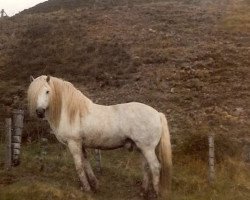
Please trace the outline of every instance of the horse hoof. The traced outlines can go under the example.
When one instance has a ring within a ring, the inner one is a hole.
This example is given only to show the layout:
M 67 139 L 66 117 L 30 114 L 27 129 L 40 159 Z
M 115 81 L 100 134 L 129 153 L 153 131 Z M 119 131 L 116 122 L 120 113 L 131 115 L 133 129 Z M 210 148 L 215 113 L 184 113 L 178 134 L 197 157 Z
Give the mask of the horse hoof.
M 150 199 L 150 195 L 148 194 L 150 194 L 149 190 L 146 190 L 142 188 L 142 190 L 140 194 L 140 196 L 144 198 L 145 199 Z
M 90 183 L 91 187 L 93 190 L 93 192 L 97 192 L 99 189 L 99 183 L 96 179 L 96 181 L 94 181 Z
M 91 192 L 91 188 L 88 186 L 82 186 L 81 189 L 81 191 L 87 192 Z
M 152 192 L 150 200 L 151 199 L 158 199 L 158 194 L 154 191 L 155 192 Z

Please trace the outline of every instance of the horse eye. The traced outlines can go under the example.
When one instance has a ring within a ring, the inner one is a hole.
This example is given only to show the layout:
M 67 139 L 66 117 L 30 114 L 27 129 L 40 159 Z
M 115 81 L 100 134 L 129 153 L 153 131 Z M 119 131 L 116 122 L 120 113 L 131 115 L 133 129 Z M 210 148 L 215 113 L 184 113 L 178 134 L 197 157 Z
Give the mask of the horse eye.
M 49 94 L 49 91 L 46 91 L 46 94 Z

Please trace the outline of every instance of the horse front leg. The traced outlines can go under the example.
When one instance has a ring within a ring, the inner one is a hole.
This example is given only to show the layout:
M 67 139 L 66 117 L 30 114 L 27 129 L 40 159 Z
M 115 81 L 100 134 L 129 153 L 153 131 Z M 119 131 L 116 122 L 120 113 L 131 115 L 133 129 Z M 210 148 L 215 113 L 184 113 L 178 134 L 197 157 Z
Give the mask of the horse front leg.
M 84 168 L 84 158 L 82 150 L 82 143 L 78 141 L 71 140 L 69 141 L 68 142 L 68 146 L 71 153 L 73 157 L 77 173 L 78 173 L 84 191 L 90 191 L 91 189 L 91 188 L 88 181 Z
M 84 162 L 84 168 L 88 178 L 90 184 L 94 191 L 97 191 L 99 188 L 99 183 L 93 171 L 89 161 L 88 162 L 87 153 L 84 147 L 82 147 L 83 156 Z

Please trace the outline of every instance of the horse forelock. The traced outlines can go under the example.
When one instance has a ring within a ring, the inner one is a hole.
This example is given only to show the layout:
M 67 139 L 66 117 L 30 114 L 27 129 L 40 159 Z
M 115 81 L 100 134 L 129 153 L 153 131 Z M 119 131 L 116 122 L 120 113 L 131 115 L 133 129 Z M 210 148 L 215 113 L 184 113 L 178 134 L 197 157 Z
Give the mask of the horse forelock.
M 43 76 L 39 77 L 33 81 L 32 82 L 29 87 L 28 90 L 28 108 L 31 115 L 34 115 L 37 105 L 37 101 L 39 93 L 39 92 L 41 89 L 46 83 Z

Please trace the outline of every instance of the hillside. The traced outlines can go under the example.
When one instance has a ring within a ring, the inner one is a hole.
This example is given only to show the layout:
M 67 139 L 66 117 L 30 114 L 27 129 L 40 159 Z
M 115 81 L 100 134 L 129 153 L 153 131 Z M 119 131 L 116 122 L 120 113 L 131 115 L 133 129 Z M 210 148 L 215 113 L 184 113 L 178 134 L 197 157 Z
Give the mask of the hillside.
M 249 156 L 250 136 L 249 130 L 250 120 L 250 3 L 246 0 L 136 0 L 132 2 L 125 0 L 49 0 L 10 18 L 0 18 L 0 156 L 3 151 L 3 118 L 9 116 L 12 108 L 26 108 L 26 92 L 31 74 L 35 77 L 45 73 L 66 79 L 75 85 L 95 102 L 108 105 L 136 101 L 150 105 L 167 115 L 174 148 L 173 200 L 220 199 L 249 199 L 250 192 L 249 179 Z M 17 169 L 7 173 L 0 169 L 0 199 L 26 199 L 30 197 L 38 199 L 140 199 L 140 178 L 137 153 L 128 154 L 121 150 L 103 154 L 104 172 L 100 177 L 102 188 L 100 194 L 86 195 L 79 191 L 71 157 L 64 147 L 54 142 L 55 138 L 49 134 L 46 126 L 38 120 L 30 119 L 27 113 L 23 136 L 23 161 Z M 207 133 L 215 132 L 217 181 L 214 187 L 210 188 L 207 182 Z M 45 159 L 45 171 L 40 171 L 41 137 L 49 137 L 48 154 Z M 119 186 L 119 190 L 115 191 L 112 184 Z M 29 190 L 34 189 L 32 195 Z
M 182 0 L 177 2 L 173 0 L 157 1 L 137 1 L 133 4 L 127 5 L 126 1 L 99 1 L 95 6 L 89 1 L 50 0 L 9 19 L 0 20 L 1 31 L 0 36 L 0 74 L 1 80 L 0 89 L 3 108 L 7 106 L 23 106 L 26 91 L 30 75 L 49 74 L 67 79 L 86 91 L 94 101 L 105 104 L 112 104 L 131 101 L 139 101 L 150 105 L 167 114 L 172 128 L 173 135 L 189 134 L 208 126 L 207 122 L 211 121 L 213 130 L 217 133 L 225 133 L 244 136 L 249 134 L 249 87 L 250 83 L 249 74 L 249 23 L 249 2 L 236 0 L 226 1 L 220 1 Z M 13 98 L 19 99 L 14 102 Z

